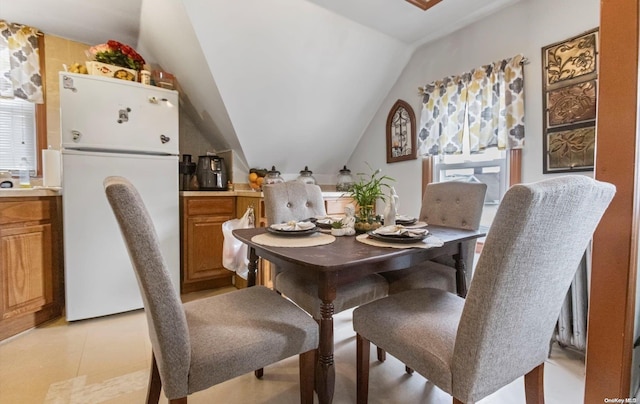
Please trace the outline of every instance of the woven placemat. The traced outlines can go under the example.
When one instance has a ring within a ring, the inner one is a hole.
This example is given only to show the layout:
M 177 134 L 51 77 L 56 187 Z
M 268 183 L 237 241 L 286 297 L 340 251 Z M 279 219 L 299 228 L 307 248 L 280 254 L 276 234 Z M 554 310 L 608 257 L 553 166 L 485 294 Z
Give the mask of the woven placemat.
M 331 235 L 317 232 L 311 235 L 298 237 L 284 236 L 279 236 L 268 233 L 260 234 L 252 237 L 251 241 L 262 245 L 276 247 L 309 247 L 329 244 L 335 241 L 335 237 Z
M 369 238 L 367 234 L 360 234 L 355 238 L 362 243 L 374 246 L 381 247 L 397 248 L 401 249 L 410 248 L 422 248 L 426 249 L 429 248 L 440 247 L 444 245 L 444 242 L 439 238 L 432 235 L 419 242 L 404 244 L 406 243 L 390 243 L 376 240 Z

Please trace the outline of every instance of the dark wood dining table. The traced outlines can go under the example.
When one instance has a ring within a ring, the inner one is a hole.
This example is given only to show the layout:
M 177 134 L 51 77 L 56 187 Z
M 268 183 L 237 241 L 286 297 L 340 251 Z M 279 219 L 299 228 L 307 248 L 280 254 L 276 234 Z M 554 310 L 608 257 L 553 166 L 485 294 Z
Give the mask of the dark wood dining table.
M 259 258 L 263 258 L 278 266 L 280 270 L 294 270 L 318 284 L 318 296 L 321 301 L 320 338 L 316 370 L 316 389 L 320 403 L 327 404 L 332 402 L 335 387 L 333 305 L 338 285 L 355 282 L 369 274 L 404 269 L 438 256 L 449 255 L 455 259 L 456 271 L 457 293 L 461 296 L 466 296 L 466 278 L 462 242 L 486 236 L 486 229 L 475 231 L 433 226 L 428 226 L 430 234 L 441 239 L 444 243 L 442 247 L 425 248 L 394 248 L 373 246 L 360 242 L 354 237 L 336 237 L 335 241 L 329 244 L 309 247 L 274 247 L 258 244 L 252 241 L 252 237 L 267 232 L 266 228 L 244 229 L 233 230 L 233 235 L 239 240 L 248 245 L 249 265 L 248 286 L 255 285 Z

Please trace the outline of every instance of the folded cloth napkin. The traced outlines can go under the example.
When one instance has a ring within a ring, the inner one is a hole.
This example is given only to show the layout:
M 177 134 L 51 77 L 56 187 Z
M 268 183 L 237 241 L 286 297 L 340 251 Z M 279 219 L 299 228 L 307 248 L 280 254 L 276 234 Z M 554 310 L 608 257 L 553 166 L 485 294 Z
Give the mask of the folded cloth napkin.
M 335 221 L 339 220 L 340 219 L 335 219 L 331 217 L 327 216 L 323 217 L 317 217 L 316 219 L 316 223 L 330 225 Z
M 389 235 L 409 237 L 414 237 L 423 236 L 427 234 L 429 230 L 422 228 L 407 228 L 401 225 L 391 225 L 387 226 L 383 226 L 373 231 L 377 234 L 389 236 Z
M 289 221 L 289 222 L 271 225 L 271 228 L 282 231 L 295 231 L 308 230 L 314 228 L 315 224 L 311 222 L 305 221 L 299 222 L 293 221 Z

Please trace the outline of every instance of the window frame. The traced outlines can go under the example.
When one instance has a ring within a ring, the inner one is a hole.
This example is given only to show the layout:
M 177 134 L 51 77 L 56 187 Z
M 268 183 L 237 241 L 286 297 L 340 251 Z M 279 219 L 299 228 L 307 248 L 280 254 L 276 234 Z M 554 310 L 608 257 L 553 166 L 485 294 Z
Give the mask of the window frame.
M 41 33 L 38 38 L 40 69 L 43 93 L 43 104 L 35 104 L 35 120 L 36 130 L 35 137 L 36 149 L 37 169 L 35 174 L 37 177 L 41 177 L 43 173 L 42 162 L 42 150 L 47 148 L 47 125 L 46 104 L 47 100 L 46 81 L 45 47 L 44 34 Z
M 510 187 L 521 182 L 522 158 L 522 149 L 509 149 L 507 152 L 507 159 L 509 180 L 508 183 Z M 422 188 L 421 188 L 423 196 L 428 184 L 434 182 L 435 166 L 435 158 L 432 156 L 423 156 L 422 161 Z

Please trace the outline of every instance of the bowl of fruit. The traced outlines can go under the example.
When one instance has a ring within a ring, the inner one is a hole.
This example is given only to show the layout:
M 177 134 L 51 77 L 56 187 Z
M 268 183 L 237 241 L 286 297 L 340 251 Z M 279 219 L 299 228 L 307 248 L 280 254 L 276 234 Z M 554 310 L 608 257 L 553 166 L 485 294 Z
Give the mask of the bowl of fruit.
M 266 175 L 268 171 L 267 169 L 263 169 L 251 168 L 249 172 L 249 177 L 248 175 L 249 182 L 249 186 L 255 191 L 261 191 L 263 182 Z

